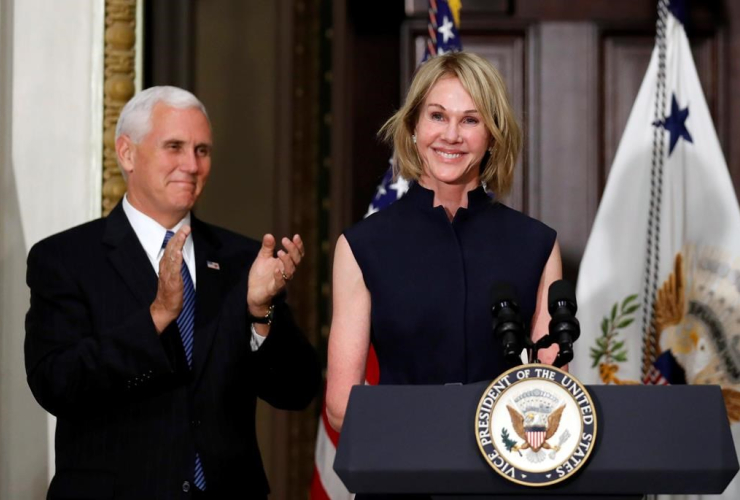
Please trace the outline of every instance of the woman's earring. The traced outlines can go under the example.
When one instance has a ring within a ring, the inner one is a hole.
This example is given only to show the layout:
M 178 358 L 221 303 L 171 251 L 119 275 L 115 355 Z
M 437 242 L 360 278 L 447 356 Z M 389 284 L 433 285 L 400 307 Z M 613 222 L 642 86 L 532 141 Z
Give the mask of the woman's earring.
M 415 145 L 417 143 L 417 139 L 415 134 L 412 135 L 412 140 Z

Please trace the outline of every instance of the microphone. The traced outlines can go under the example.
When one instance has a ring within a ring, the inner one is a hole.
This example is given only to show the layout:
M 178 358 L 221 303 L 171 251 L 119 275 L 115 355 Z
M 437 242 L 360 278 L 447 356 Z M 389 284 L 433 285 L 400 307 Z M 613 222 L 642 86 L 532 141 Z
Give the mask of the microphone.
M 504 358 L 512 364 L 517 365 L 521 363 L 520 355 L 525 343 L 525 327 L 519 312 L 518 296 L 514 288 L 509 283 L 495 283 L 491 289 L 491 310 L 493 318 L 492 325 L 494 336 L 502 342 Z
M 575 290 L 570 282 L 563 280 L 557 280 L 550 285 L 548 293 L 548 310 L 551 316 L 549 327 L 549 340 L 547 344 L 557 343 L 559 347 L 559 352 L 554 363 L 555 367 L 562 367 L 573 359 L 573 343 L 580 337 L 580 326 L 575 314 L 577 310 L 577 304 Z

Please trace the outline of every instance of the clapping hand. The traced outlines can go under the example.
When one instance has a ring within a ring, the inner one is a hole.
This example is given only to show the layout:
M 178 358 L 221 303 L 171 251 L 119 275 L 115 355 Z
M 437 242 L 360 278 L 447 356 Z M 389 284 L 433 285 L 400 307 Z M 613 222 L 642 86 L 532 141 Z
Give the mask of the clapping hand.
M 284 289 L 287 282 L 292 279 L 298 266 L 305 254 L 304 245 L 299 235 L 294 235 L 292 240 L 284 237 L 281 241 L 283 248 L 275 254 L 276 241 L 273 235 L 267 233 L 263 238 L 261 248 L 249 272 L 248 285 L 247 304 L 250 312 L 253 316 L 260 317 L 265 315 L 272 303 L 272 299 Z
M 168 242 L 159 264 L 159 275 L 157 293 L 154 301 L 150 307 L 150 311 L 157 331 L 160 335 L 171 322 L 177 318 L 183 306 L 183 284 L 181 272 L 183 260 L 183 249 L 185 242 L 191 231 L 189 226 L 183 225 Z

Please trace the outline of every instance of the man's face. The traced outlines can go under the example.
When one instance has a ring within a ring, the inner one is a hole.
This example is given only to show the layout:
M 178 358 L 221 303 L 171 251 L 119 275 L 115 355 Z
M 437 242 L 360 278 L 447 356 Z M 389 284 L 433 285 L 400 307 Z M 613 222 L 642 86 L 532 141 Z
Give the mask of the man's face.
M 210 172 L 212 141 L 210 125 L 204 114 L 196 108 L 179 109 L 160 103 L 154 106 L 151 118 L 151 130 L 137 145 L 127 137 L 122 135 L 117 146 L 120 161 L 128 176 L 128 199 L 133 206 L 168 228 L 173 226 L 192 208 L 202 191 Z

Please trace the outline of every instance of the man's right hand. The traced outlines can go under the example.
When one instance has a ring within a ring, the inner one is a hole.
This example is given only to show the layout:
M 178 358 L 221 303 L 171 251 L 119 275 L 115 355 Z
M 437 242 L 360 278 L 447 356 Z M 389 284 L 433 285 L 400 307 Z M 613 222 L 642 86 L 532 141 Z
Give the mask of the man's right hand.
M 183 263 L 183 248 L 186 240 L 191 231 L 189 226 L 183 225 L 169 241 L 159 262 L 159 274 L 157 294 L 154 301 L 150 307 L 150 311 L 158 334 L 162 333 L 172 321 L 177 318 L 183 306 L 183 282 L 181 274 L 181 270 Z

